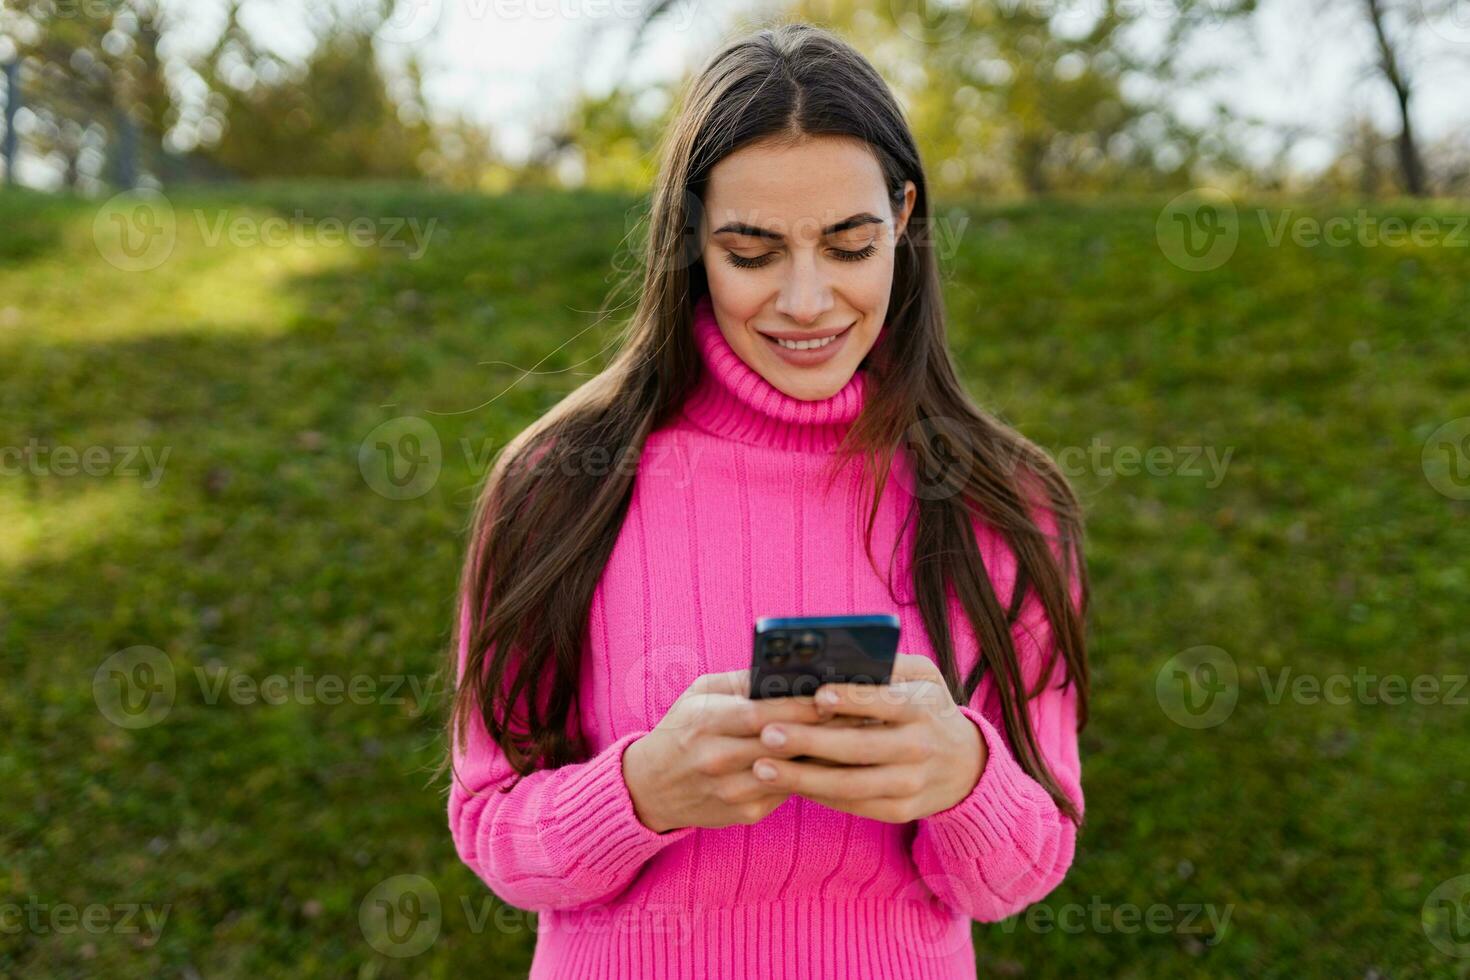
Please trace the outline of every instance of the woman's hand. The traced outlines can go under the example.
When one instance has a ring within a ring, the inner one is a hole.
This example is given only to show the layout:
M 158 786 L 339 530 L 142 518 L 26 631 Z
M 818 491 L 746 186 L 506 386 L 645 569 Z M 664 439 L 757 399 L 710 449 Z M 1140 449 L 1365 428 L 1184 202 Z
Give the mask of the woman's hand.
M 985 768 L 987 749 L 976 725 L 959 711 L 936 664 L 924 657 L 898 654 L 889 685 L 827 684 L 817 690 L 815 699 L 819 718 L 848 716 L 868 723 L 841 727 L 782 718 L 768 720 L 759 734 L 765 749 L 752 766 L 758 784 L 771 793 L 794 793 L 837 810 L 892 823 L 904 823 L 953 807 L 973 790 Z M 839 765 L 792 761 L 792 756 L 810 755 Z
M 751 768 L 756 759 L 769 752 L 757 738 L 763 728 L 774 723 L 815 728 L 853 726 L 859 719 L 827 717 L 825 723 L 811 696 L 751 700 L 749 669 L 699 676 L 679 697 L 654 729 L 628 746 L 623 755 L 623 774 L 640 823 L 660 833 L 683 827 L 718 827 L 759 822 L 788 798 L 791 792 L 758 781 Z

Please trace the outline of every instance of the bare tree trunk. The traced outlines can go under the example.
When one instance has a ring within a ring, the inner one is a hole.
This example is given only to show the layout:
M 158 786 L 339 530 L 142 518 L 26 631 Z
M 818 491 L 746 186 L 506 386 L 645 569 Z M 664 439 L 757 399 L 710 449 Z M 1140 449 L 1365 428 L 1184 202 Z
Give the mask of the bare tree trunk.
M 113 183 L 120 189 L 131 190 L 137 185 L 137 128 L 126 111 L 114 107 L 112 137 L 109 149 L 111 157 Z
M 1028 192 L 1034 196 L 1045 196 L 1050 190 L 1044 166 L 1047 144 L 1041 136 L 1028 134 L 1021 137 L 1017 151 L 1019 169 L 1023 184 Z
M 75 146 L 67 146 L 64 151 L 63 186 L 69 191 L 76 191 L 80 175 L 79 162 L 79 152 Z
M 20 63 L 17 57 L 6 63 L 4 70 L 6 81 L 6 103 L 4 117 L 4 129 L 3 143 L 0 143 L 0 157 L 3 157 L 5 168 L 5 183 L 13 187 L 17 182 L 15 170 L 18 153 L 18 139 L 15 129 L 15 120 L 22 103 L 20 80 Z
M 1397 145 L 1401 174 L 1406 191 L 1413 196 L 1424 196 L 1426 192 L 1425 180 L 1411 122 L 1410 105 L 1412 93 L 1411 84 L 1401 70 L 1395 50 L 1386 32 L 1381 0 L 1365 0 L 1368 15 L 1375 33 L 1380 55 L 1380 68 L 1394 90 L 1401 122 Z

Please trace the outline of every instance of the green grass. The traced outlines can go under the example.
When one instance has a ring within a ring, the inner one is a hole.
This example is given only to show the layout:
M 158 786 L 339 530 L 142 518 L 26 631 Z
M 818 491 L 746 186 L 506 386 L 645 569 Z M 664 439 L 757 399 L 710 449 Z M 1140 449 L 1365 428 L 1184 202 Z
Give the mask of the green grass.
M 495 903 L 453 853 L 439 786 L 427 786 L 443 699 L 428 690 L 445 644 L 463 529 L 487 455 L 594 369 L 609 330 L 588 329 L 635 201 L 599 194 L 524 194 L 493 200 L 391 186 L 292 184 L 172 195 L 178 244 L 156 270 L 117 269 L 93 240 L 97 203 L 13 193 L 0 197 L 0 447 L 37 447 L 49 462 L 0 475 L 0 784 L 0 905 L 99 907 L 115 924 L 130 904 L 168 911 L 162 930 L 83 929 L 40 909 L 41 925 L 0 930 L 0 976 L 524 976 L 535 939 L 526 915 L 481 918 Z M 1436 884 L 1470 871 L 1470 706 L 1271 702 L 1278 674 L 1452 676 L 1469 671 L 1470 505 L 1435 490 L 1420 457 L 1431 432 L 1470 413 L 1470 247 L 1271 245 L 1253 207 L 1241 206 L 1240 247 L 1220 269 L 1192 273 L 1167 262 L 1155 234 L 1161 200 L 970 207 L 946 273 L 953 347 L 975 396 L 1054 452 L 1199 447 L 1230 455 L 1224 474 L 1076 472 L 1089 514 L 1096 702 L 1083 742 L 1088 824 L 1069 878 L 1043 905 L 1079 928 L 1037 928 L 1022 920 L 976 927 L 982 976 L 1467 976 L 1470 964 L 1434 947 L 1420 912 Z M 391 247 L 209 243 L 217 219 L 296 214 L 383 218 L 436 222 L 422 258 Z M 1238 706 L 1222 724 L 1197 730 L 1172 723 L 1156 698 L 1155 677 L 1174 654 L 1204 644 L 1226 649 L 1239 668 Z M 423 496 L 391 500 L 365 479 L 358 448 L 378 424 L 405 415 L 428 419 L 441 442 L 442 472 Z M 108 655 L 140 644 L 166 653 L 177 685 L 171 710 L 149 727 L 121 728 L 99 711 L 92 679 Z M 414 957 L 383 956 L 365 937 L 358 911 L 377 884 L 398 875 L 423 875 L 442 901 L 438 940 Z M 366 679 L 366 703 L 245 703 L 211 694 L 222 670 L 257 682 L 273 674 Z M 1114 907 L 1156 905 L 1173 928 L 1110 924 Z M 54 448 L 104 447 L 92 474 L 66 475 Z M 162 473 L 119 473 L 127 447 L 147 447 Z M 1451 228 L 1452 208 L 1379 206 L 1374 215 L 1439 215 Z M 1217 937 L 1203 914 L 1183 928 L 1192 905 L 1231 915 Z M 1296 207 L 1293 215 L 1355 214 L 1345 205 Z M 541 376 L 507 385 L 549 353 Z

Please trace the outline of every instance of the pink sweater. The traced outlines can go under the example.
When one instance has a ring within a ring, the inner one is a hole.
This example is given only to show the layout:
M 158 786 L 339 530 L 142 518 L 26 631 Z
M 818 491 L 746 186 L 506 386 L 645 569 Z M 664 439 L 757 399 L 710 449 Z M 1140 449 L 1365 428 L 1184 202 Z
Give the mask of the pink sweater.
M 1038 783 L 1024 773 L 1007 743 L 989 674 L 963 712 L 979 729 L 989 749 L 988 761 L 973 792 L 949 809 L 903 825 L 856 817 L 793 796 L 756 825 L 652 831 L 638 821 L 620 768 L 623 749 L 654 727 L 695 676 L 749 667 L 755 617 L 892 612 L 901 618 L 901 651 L 933 657 L 911 588 L 908 533 L 898 537 L 911 483 L 890 478 L 874 531 L 873 556 L 893 577 L 895 596 L 864 555 L 858 463 L 824 495 L 817 470 L 864 402 L 864 372 L 828 399 L 807 403 L 784 395 L 746 365 L 724 341 L 705 297 L 698 302 L 695 328 L 706 371 L 678 417 L 649 438 L 620 537 L 594 595 L 581 679 L 580 721 L 595 753 L 585 762 L 532 773 L 507 794 L 494 792 L 512 773 L 479 724 L 455 753 L 457 772 L 447 809 L 458 854 L 505 904 L 539 912 L 532 978 L 970 978 L 976 971 L 970 921 L 1000 921 L 1044 897 L 1062 880 L 1073 858 L 1075 830 Z M 1052 686 L 1028 705 L 1042 750 L 1069 797 L 1082 807 L 1074 686 Z M 1024 671 L 1033 679 L 1051 634 L 1033 593 L 1014 632 Z M 1003 605 L 1009 598 L 1016 566 L 999 533 L 977 523 L 977 541 Z M 950 616 L 962 676 L 976 661 L 976 639 L 952 595 Z

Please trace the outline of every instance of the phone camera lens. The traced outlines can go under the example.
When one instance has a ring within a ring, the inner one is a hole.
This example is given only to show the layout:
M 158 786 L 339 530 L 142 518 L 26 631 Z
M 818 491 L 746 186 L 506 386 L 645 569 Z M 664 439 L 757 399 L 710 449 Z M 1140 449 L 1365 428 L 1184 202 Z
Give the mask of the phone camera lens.
M 782 667 L 790 660 L 790 643 L 789 638 L 783 635 L 769 637 L 765 645 L 766 660 L 774 667 Z
M 819 633 L 808 631 L 801 634 L 794 640 L 793 651 L 798 660 L 809 661 L 818 654 L 822 646 L 822 637 Z

